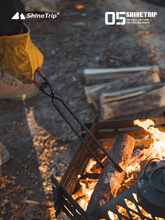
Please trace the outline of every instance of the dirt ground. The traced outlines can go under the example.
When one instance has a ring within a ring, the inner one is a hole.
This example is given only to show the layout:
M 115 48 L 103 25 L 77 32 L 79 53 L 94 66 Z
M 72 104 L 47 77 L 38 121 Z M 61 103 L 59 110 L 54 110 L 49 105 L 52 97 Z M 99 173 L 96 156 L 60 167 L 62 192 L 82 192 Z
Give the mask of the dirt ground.
M 40 19 L 26 20 L 26 24 L 31 28 L 31 38 L 44 55 L 44 63 L 42 70 L 47 76 L 54 87 L 55 93 L 62 97 L 64 100 L 83 122 L 89 122 L 94 120 L 96 113 L 92 106 L 88 105 L 84 92 L 85 81 L 83 74 L 83 68 L 90 68 L 140 66 L 159 64 L 162 78 L 165 65 L 164 64 L 164 54 L 165 26 L 163 26 L 165 21 L 164 8 L 159 7 L 140 0 L 125 0 L 118 4 L 118 1 L 110 0 L 101 0 L 81 1 L 67 0 L 57 19 L 53 20 L 49 19 Z M 52 174 L 60 181 L 79 145 L 79 141 L 52 105 L 50 99 L 40 92 L 37 96 L 29 100 L 23 102 L 9 101 L 4 100 L 0 101 L 0 139 L 4 145 L 8 148 L 11 156 L 9 162 L 1 167 L 0 204 L 0 219 L 55 219 L 52 204 L 52 189 L 50 177 Z M 157 11 L 158 15 L 156 19 L 152 21 L 150 25 L 146 25 L 106 26 L 104 20 L 104 13 L 107 11 Z M 142 115 L 151 115 L 158 116 L 162 115 L 164 108 L 147 112 L 143 112 L 135 117 Z M 43 202 L 50 201 L 50 204 L 44 205 L 36 205 L 28 202 L 28 200 Z M 71 118 L 72 122 L 78 131 L 80 131 L 79 125 Z M 82 9 L 78 9 L 78 5 L 83 5 Z

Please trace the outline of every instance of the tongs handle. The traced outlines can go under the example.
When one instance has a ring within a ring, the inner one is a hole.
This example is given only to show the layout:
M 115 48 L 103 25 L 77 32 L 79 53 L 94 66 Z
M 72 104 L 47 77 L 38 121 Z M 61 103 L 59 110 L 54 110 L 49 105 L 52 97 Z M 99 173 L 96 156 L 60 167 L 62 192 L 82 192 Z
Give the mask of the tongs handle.
M 48 96 L 52 99 L 52 103 L 53 105 L 63 118 L 69 126 L 74 132 L 84 145 L 93 156 L 103 169 L 104 167 L 101 162 L 97 158 L 88 145 L 79 134 L 73 125 L 66 117 L 56 103 L 55 100 L 56 99 L 61 102 L 64 107 L 73 117 L 84 129 L 93 140 L 98 146 L 107 156 L 113 163 L 118 171 L 120 172 L 124 171 L 122 169 L 113 159 L 102 146 L 99 142 L 87 128 L 81 120 L 77 117 L 63 100 L 62 98 L 54 94 L 54 90 L 51 86 L 50 82 L 49 81 L 46 77 L 44 73 L 40 70 L 40 68 L 35 69 L 44 80 L 44 82 L 40 84 L 39 85 L 38 81 L 34 78 L 33 82 L 37 88 L 39 88 L 44 94 Z M 50 91 L 51 92 L 46 91 L 45 89 L 45 85 L 49 87 Z
M 38 72 L 41 77 L 44 78 L 45 78 L 45 74 L 44 74 L 39 67 L 38 69 L 37 67 L 36 72 Z M 34 85 L 38 88 L 40 87 L 40 85 L 38 81 L 34 78 L 33 81 Z

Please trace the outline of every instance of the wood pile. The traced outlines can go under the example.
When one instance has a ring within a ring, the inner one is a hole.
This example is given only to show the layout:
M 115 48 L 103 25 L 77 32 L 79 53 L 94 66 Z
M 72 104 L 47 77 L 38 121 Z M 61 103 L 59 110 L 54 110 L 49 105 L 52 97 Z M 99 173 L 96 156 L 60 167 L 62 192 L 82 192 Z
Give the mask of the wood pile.
M 161 82 L 159 74 L 159 68 L 156 66 L 148 66 L 144 67 L 136 67 L 104 69 L 85 69 L 84 72 L 85 80 L 87 85 L 84 89 L 88 103 L 93 105 L 97 111 L 101 113 L 102 119 L 108 119 L 116 117 L 120 117 L 125 115 L 138 113 L 142 111 L 147 111 L 156 108 L 160 107 L 165 106 L 165 84 Z

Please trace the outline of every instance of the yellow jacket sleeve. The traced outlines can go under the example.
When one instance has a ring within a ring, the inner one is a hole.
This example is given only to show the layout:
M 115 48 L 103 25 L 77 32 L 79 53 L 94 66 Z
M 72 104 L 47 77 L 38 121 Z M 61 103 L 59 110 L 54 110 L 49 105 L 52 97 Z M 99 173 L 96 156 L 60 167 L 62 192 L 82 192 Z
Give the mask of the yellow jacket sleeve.
M 30 83 L 32 82 L 34 78 L 34 74 L 37 68 L 42 66 L 43 62 L 43 56 L 41 52 L 39 50 L 32 42 L 30 36 L 30 31 L 28 27 L 24 24 L 25 27 L 27 31 L 27 33 L 15 35 L 7 36 L 8 35 L 2 36 L 0 38 L 0 67 L 3 72 L 7 72 L 11 74 L 10 75 L 24 83 Z

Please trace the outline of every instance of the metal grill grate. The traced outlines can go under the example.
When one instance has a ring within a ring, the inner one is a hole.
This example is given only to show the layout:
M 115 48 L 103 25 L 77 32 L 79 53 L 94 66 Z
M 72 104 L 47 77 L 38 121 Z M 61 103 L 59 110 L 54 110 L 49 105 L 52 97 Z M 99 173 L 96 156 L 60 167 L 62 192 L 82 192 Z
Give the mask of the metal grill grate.
M 96 212 L 91 213 L 91 216 L 95 219 L 104 219 L 109 220 L 112 213 L 117 216 L 119 220 L 126 220 L 133 219 L 131 220 L 137 219 L 152 220 L 156 220 L 156 218 L 161 219 L 165 219 L 163 218 L 159 218 L 150 214 L 145 211 L 138 202 L 137 198 L 136 189 L 136 183 L 135 185 L 131 187 L 127 190 L 122 193 L 112 200 L 104 205 L 100 208 L 95 211 Z M 121 211 L 121 207 L 125 211 L 123 214 Z M 109 212 L 109 216 L 108 214 Z

